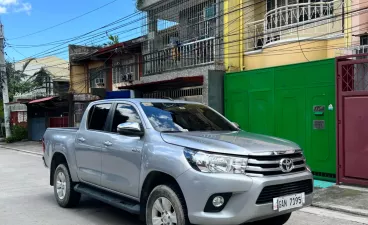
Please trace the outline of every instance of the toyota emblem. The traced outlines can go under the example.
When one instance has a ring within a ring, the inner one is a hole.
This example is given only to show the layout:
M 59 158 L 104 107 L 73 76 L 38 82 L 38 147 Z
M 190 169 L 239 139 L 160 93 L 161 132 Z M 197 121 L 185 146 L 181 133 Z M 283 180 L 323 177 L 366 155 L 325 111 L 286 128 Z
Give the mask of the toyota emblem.
M 280 160 L 280 164 L 279 166 L 282 171 L 283 172 L 288 173 L 286 172 L 291 172 L 294 168 L 293 160 L 288 158 L 285 158 Z

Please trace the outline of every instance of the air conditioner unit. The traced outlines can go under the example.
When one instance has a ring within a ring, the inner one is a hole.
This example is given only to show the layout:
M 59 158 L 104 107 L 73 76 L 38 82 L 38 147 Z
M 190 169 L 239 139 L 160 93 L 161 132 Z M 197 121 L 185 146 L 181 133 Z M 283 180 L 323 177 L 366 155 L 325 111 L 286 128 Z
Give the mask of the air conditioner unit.
M 95 80 L 95 84 L 98 86 L 104 86 L 104 79 L 102 78 L 96 78 Z
M 129 82 L 133 81 L 133 77 L 131 73 L 127 73 L 127 74 L 122 75 L 122 81 L 125 82 Z

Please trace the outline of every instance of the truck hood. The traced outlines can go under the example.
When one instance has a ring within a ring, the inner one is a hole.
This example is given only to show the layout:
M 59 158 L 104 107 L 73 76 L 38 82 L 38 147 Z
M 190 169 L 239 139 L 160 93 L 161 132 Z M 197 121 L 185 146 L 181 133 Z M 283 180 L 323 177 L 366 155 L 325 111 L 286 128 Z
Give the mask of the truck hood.
M 301 148 L 296 144 L 286 140 L 274 137 L 241 131 L 236 131 L 232 132 L 228 131 L 229 132 L 192 132 L 170 133 L 161 133 L 162 139 L 167 143 L 171 144 L 199 150 L 220 153 L 243 155 L 266 152 L 295 150 Z

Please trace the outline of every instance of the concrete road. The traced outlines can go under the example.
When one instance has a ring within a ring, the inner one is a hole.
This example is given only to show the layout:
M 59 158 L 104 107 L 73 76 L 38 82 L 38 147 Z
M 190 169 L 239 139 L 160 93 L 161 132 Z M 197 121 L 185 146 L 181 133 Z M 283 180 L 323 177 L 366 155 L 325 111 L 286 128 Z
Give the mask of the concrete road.
M 103 225 L 142 225 L 136 217 L 92 199 L 86 198 L 82 198 L 81 204 L 76 209 L 65 209 L 58 207 L 54 199 L 52 187 L 49 186 L 49 176 L 48 171 L 43 165 L 40 156 L 32 155 L 4 149 L 0 149 L 0 225 Z M 287 225 L 317 225 L 321 224 L 330 225 L 349 225 L 368 224 L 368 219 L 360 217 L 346 215 L 339 213 L 312 208 L 308 208 L 294 214 Z

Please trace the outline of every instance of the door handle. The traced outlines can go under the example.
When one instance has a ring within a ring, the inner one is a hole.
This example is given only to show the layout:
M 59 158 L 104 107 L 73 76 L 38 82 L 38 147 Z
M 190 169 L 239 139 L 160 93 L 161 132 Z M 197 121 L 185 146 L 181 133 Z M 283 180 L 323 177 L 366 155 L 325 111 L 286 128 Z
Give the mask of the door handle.
M 107 141 L 105 141 L 104 144 L 106 146 L 111 146 L 113 144 L 111 142 Z
M 87 140 L 85 138 L 81 137 L 77 139 L 79 140 L 77 141 L 84 142 Z

